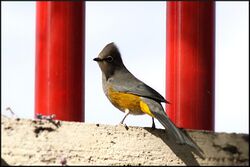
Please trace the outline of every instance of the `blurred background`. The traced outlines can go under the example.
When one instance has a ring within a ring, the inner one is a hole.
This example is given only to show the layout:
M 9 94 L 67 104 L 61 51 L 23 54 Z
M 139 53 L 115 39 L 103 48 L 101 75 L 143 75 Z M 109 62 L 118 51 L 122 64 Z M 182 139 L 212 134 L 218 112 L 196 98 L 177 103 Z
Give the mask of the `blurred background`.
M 97 64 L 92 59 L 96 57 L 105 45 L 111 42 L 115 42 L 119 48 L 125 65 L 136 77 L 143 81 L 156 90 L 165 97 L 165 81 L 166 13 L 166 2 L 86 2 L 85 61 L 85 122 L 90 123 L 112 124 L 114 125 L 118 124 L 124 115 L 111 104 L 105 96 L 102 90 L 101 77 L 101 72 Z M 215 132 L 226 132 L 249 133 L 249 18 L 249 2 L 232 1 L 228 2 L 216 2 L 216 64 L 215 87 L 216 91 L 215 98 Z M 35 66 L 35 8 L 36 2 L 1 2 L 1 113 L 5 115 L 11 115 L 5 108 L 10 107 L 18 117 L 25 118 L 33 118 L 34 114 L 34 88 Z M 128 116 L 124 122 L 130 126 L 142 126 L 151 127 L 151 118 L 145 115 L 143 116 Z M 162 127 L 158 121 L 155 122 L 158 129 Z

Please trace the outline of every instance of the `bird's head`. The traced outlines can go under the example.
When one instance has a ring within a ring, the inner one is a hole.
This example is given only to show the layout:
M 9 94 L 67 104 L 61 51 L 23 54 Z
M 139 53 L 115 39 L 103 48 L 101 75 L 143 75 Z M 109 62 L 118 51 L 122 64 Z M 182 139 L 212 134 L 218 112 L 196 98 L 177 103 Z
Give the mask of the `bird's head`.
M 116 45 L 112 42 L 112 43 L 107 44 L 102 50 L 99 54 L 98 57 L 94 58 L 93 60 L 98 62 L 99 66 L 104 74 L 105 74 L 106 78 L 107 79 L 115 73 L 115 71 L 120 69 L 124 67 L 123 61 L 122 60 L 121 55 Z

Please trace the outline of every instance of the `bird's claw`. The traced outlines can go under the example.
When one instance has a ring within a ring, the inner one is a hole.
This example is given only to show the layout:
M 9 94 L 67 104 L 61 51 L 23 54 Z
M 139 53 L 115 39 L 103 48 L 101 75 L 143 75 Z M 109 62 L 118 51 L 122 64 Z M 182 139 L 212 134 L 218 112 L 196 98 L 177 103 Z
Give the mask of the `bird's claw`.
M 124 126 L 127 131 L 129 129 L 127 125 L 121 122 L 120 121 L 119 125 Z

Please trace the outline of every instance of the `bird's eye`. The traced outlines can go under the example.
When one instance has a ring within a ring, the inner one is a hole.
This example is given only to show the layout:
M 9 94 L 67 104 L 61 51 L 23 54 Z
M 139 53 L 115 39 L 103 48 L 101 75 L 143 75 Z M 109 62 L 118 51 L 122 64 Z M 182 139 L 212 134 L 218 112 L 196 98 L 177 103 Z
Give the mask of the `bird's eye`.
M 106 58 L 107 63 L 108 62 L 112 62 L 113 61 L 113 57 L 109 56 Z

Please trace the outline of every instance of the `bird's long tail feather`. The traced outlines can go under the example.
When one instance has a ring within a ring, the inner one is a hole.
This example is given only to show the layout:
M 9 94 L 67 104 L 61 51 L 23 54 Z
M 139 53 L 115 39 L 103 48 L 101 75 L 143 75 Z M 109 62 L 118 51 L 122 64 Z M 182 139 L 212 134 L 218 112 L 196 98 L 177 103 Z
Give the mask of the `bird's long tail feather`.
M 174 124 L 167 115 L 164 110 L 161 104 L 155 100 L 143 97 L 142 96 L 142 101 L 146 103 L 148 107 L 149 111 L 144 113 L 146 113 L 151 112 L 151 116 L 153 115 L 165 128 L 165 129 L 169 132 L 174 136 L 177 143 L 182 144 L 186 144 L 198 151 L 200 154 L 203 153 L 203 152 L 194 141 L 180 129 L 174 125 Z
M 186 144 L 194 148 L 198 151 L 203 153 L 203 151 L 189 138 L 178 128 L 174 125 L 174 124 L 169 118 L 166 114 L 157 114 L 155 115 L 156 117 L 163 126 L 174 135 L 177 141 L 177 143 L 182 144 Z

